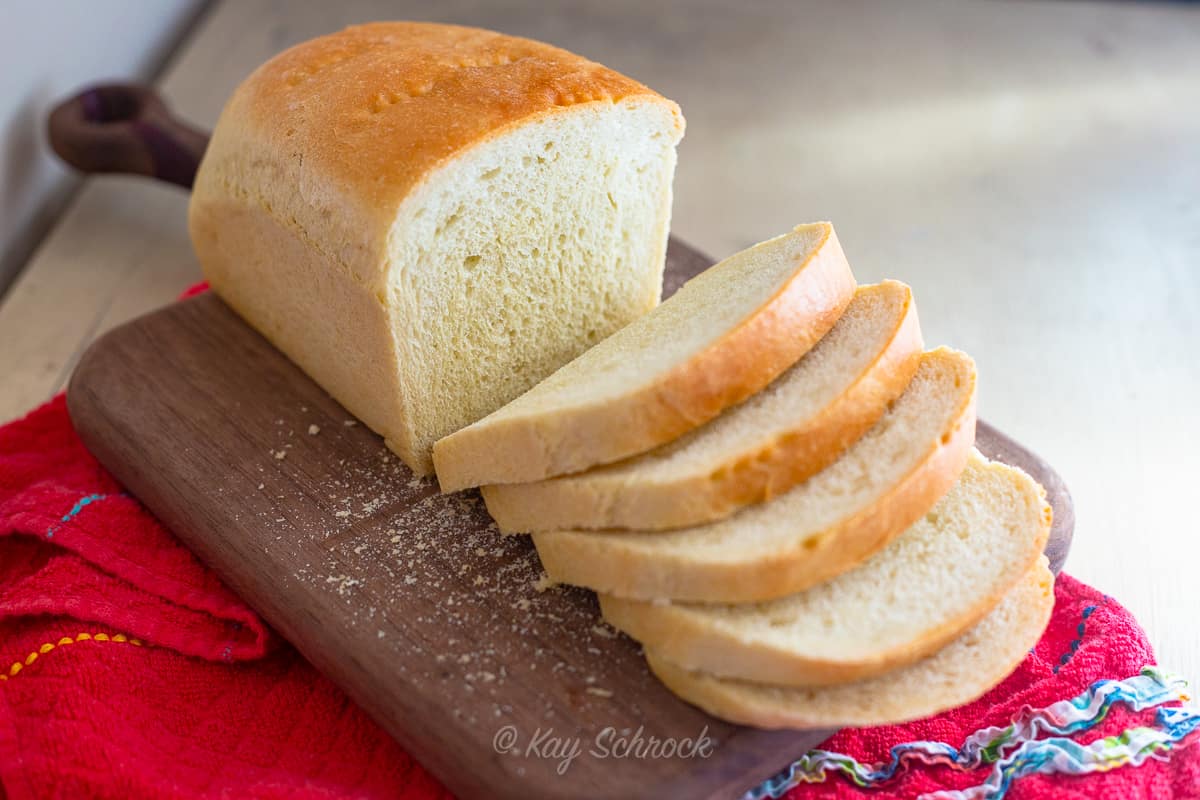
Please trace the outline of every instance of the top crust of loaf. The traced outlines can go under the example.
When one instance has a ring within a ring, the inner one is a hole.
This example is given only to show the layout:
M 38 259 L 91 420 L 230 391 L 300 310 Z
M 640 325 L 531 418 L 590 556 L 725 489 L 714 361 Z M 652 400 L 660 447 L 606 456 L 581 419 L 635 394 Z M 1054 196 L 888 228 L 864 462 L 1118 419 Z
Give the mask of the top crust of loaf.
M 588 103 L 646 102 L 660 105 L 676 119 L 676 139 L 682 136 L 684 122 L 677 105 L 641 84 L 599 64 L 547 44 L 470 27 L 416 22 L 378 22 L 350 28 L 294 46 L 263 64 L 239 86 L 223 112 L 205 161 L 225 161 L 226 146 L 248 146 L 251 152 L 295 154 L 302 179 L 295 209 L 277 209 L 295 215 L 304 230 L 322 227 L 305 224 L 304 212 L 322 214 L 338 206 L 356 219 L 374 219 L 379 226 L 373 233 L 390 228 L 400 204 L 438 167 L 461 152 L 532 118 Z M 225 179 L 247 187 L 262 182 L 263 176 L 228 174 Z M 372 286 L 384 276 L 361 275 L 359 280 Z M 346 246 L 364 245 L 350 233 Z M 256 169 L 242 160 L 234 169 Z

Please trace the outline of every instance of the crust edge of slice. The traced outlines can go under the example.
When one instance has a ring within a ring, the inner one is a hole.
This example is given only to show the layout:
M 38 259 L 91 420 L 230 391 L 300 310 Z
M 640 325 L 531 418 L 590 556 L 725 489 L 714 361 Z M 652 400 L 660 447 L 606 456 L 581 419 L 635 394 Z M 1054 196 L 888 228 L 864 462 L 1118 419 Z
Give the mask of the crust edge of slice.
M 929 443 L 926 452 L 900 480 L 867 506 L 821 532 L 748 562 L 714 559 L 700 561 L 673 554 L 651 561 L 642 550 L 615 545 L 607 532 L 583 531 L 536 532 L 532 536 L 544 568 L 551 579 L 617 596 L 645 600 L 660 598 L 702 602 L 750 602 L 772 599 L 803 590 L 853 568 L 886 545 L 931 508 L 952 486 L 966 466 L 974 441 L 976 369 L 968 355 L 943 347 L 924 355 L 960 359 L 969 382 L 940 437 Z M 621 532 L 620 536 L 653 537 L 655 532 Z
M 681 668 L 647 650 L 646 657 L 652 671 L 673 693 L 714 716 L 735 723 L 770 729 L 795 728 L 801 729 L 896 724 L 926 717 L 979 699 L 1012 673 L 1036 644 L 1048 624 L 1053 607 L 1053 577 L 1044 556 L 986 618 L 937 653 L 900 671 L 837 687 L 799 688 L 779 687 L 719 678 Z M 972 673 L 976 680 L 937 681 L 938 670 L 954 666 L 954 661 L 979 648 L 993 650 L 985 669 Z M 924 687 L 917 698 L 900 698 L 895 691 L 898 681 L 911 680 Z M 1012 621 L 1002 618 L 1004 612 L 1013 615 Z M 821 704 L 833 706 L 838 710 L 820 708 Z
M 706 523 L 724 518 L 745 506 L 766 501 L 800 483 L 827 466 L 870 429 L 910 381 L 918 365 L 922 349 L 922 338 L 916 306 L 909 287 L 894 280 L 859 287 L 857 292 L 903 292 L 902 308 L 882 347 L 847 384 L 835 400 L 817 413 L 748 446 L 733 458 L 701 465 L 667 480 L 616 480 L 601 469 L 526 483 L 484 485 L 481 490 L 489 512 L 503 533 L 581 529 L 665 530 Z M 738 413 L 736 406 L 723 413 Z
M 911 664 L 936 652 L 988 614 L 1014 585 L 1024 578 L 1043 553 L 1051 525 L 1051 510 L 1046 501 L 1044 489 L 1020 469 L 975 456 L 985 469 L 1001 468 L 1010 471 L 1042 509 L 1037 530 L 1031 532 L 1026 548 L 1010 580 L 922 632 L 916 639 L 875 652 L 869 657 L 826 658 L 760 642 L 747 642 L 722 628 L 706 625 L 704 617 L 672 604 L 660 604 L 601 595 L 599 599 L 604 619 L 676 665 L 721 676 L 766 683 L 801 686 L 827 686 L 857 681 Z
M 809 350 L 832 327 L 852 297 L 857 284 L 830 222 L 796 226 L 787 236 L 809 227 L 823 228 L 821 241 L 773 294 L 752 313 L 708 345 L 653 380 L 620 398 L 489 423 L 487 417 L 434 443 L 433 458 L 440 487 L 446 493 L 478 485 L 533 481 L 573 472 L 640 453 L 667 442 L 710 419 L 728 407 L 757 392 Z

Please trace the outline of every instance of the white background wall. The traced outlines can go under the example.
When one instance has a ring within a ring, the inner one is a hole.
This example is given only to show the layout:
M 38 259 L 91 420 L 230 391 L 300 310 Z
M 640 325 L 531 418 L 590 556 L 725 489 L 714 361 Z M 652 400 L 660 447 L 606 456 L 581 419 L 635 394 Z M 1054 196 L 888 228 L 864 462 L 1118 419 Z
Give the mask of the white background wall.
M 1 295 L 68 195 L 73 180 L 70 171 L 57 162 L 47 146 L 44 130 L 46 116 L 51 104 L 86 84 L 100 80 L 149 78 L 186 25 L 200 9 L 201 0 L 0 0 L 0 291 Z

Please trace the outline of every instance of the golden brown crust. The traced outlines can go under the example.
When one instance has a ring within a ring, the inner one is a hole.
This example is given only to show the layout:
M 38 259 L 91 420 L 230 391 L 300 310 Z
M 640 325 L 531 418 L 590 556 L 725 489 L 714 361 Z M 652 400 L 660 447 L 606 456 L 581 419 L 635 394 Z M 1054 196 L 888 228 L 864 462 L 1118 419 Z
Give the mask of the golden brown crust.
M 770 500 L 824 469 L 877 422 L 891 401 L 901 394 L 917 369 L 922 349 L 921 332 L 911 291 L 905 286 L 905 306 L 887 343 L 839 397 L 813 417 L 796 420 L 793 428 L 743 453 L 736 461 L 710 465 L 703 474 L 682 475 L 673 480 L 606 480 L 603 474 L 582 473 L 530 483 L 489 485 L 481 488 L 488 510 L 503 532 L 519 532 L 582 529 L 632 529 L 650 531 L 684 527 L 722 519 L 745 506 Z M 865 287 L 859 291 L 869 291 L 879 287 Z
M 814 702 L 810 693 L 820 693 L 820 688 L 761 687 L 768 691 L 760 693 L 752 683 L 717 678 L 702 672 L 688 671 L 648 649 L 645 656 L 652 671 L 672 692 L 716 717 L 732 722 L 771 729 L 794 728 L 816 728 L 894 724 L 929 716 L 978 698 L 1012 673 L 1036 644 L 1049 621 L 1053 608 L 1053 578 L 1044 559 L 1040 560 L 1001 602 L 1011 605 L 1012 622 L 993 626 L 991 642 L 982 637 L 975 642 L 997 656 L 986 660 L 982 669 L 948 682 L 931 673 L 917 691 L 906 683 L 904 691 L 883 683 L 889 676 L 869 680 L 852 708 L 842 705 L 831 709 Z M 929 658 L 943 662 L 930 669 L 953 667 L 946 659 L 964 654 L 954 640 Z M 920 671 L 925 665 L 917 662 L 909 668 Z M 849 687 L 833 687 L 831 691 L 843 691 Z M 961 635 L 972 637 L 975 628 Z M 988 625 L 986 617 L 978 625 Z M 1008 635 L 1001 642 L 999 634 Z
M 636 96 L 671 107 L 681 130 L 684 123 L 676 105 L 643 85 L 601 65 L 547 44 L 471 27 L 417 22 L 378 22 L 355 26 L 293 46 L 262 65 L 237 89 L 218 127 L 236 126 L 254 134 L 266 149 L 303 155 L 304 169 L 337 187 L 365 211 L 372 210 L 390 222 L 400 202 L 434 170 L 460 152 L 531 118 L 589 102 L 616 102 Z
M 870 505 L 819 534 L 751 561 L 695 561 L 674 553 L 650 560 L 641 550 L 628 550 L 599 532 L 565 531 L 533 533 L 533 538 L 546 573 L 557 582 L 577 585 L 615 596 L 646 600 L 661 598 L 701 602 L 750 602 L 772 599 L 798 592 L 836 576 L 864 561 L 919 519 L 950 489 L 964 469 L 974 442 L 976 374 L 973 363 L 963 357 L 957 364 L 966 388 L 940 439 L 933 441 L 911 471 Z
M 469 427 L 437 442 L 433 458 L 443 493 L 478 485 L 534 481 L 578 471 L 641 453 L 673 440 L 762 389 L 795 362 L 832 328 L 852 298 L 857 285 L 831 224 L 821 222 L 823 239 L 789 280 L 755 312 L 685 362 L 679 364 L 645 387 L 603 402 L 563 409 L 559 412 L 511 418 L 482 427 Z
M 763 643 L 749 644 L 724 630 L 704 623 L 703 617 L 683 612 L 678 606 L 635 601 L 603 595 L 599 597 L 603 616 L 612 625 L 651 648 L 663 658 L 685 668 L 705 671 L 715 675 L 786 686 L 829 686 L 865 679 L 911 664 L 936 652 L 978 622 L 997 606 L 1014 585 L 1027 576 L 1043 553 L 1051 525 L 1051 508 L 1045 501 L 1045 492 L 1038 486 L 1042 498 L 1043 512 L 1037 534 L 1030 538 L 1026 552 L 1009 580 L 952 616 L 908 642 L 876 653 L 870 658 L 820 658 Z

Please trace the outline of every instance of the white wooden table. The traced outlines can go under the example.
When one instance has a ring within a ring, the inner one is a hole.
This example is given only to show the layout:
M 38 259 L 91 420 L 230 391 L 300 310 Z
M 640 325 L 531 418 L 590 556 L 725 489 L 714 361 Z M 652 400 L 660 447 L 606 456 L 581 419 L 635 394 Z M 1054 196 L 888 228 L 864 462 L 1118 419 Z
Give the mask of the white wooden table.
M 981 414 L 1046 457 L 1067 478 L 1079 510 L 1075 544 L 1067 570 L 1122 600 L 1146 626 L 1165 667 L 1200 679 L 1200 629 L 1194 618 L 1200 596 L 1200 524 L 1196 512 L 1200 463 L 1200 8 L 1171 4 L 1019 2 L 647 2 L 643 0 L 391 2 L 288 3 L 226 0 L 202 20 L 160 83 L 181 114 L 211 127 L 228 92 L 256 65 L 287 45 L 361 20 L 394 18 L 436 19 L 491 27 L 556 42 L 635 76 L 680 102 L 689 121 L 676 183 L 674 232 L 717 257 L 810 219 L 831 218 L 862 282 L 893 276 L 914 285 L 928 343 L 950 343 L 973 353 L 981 368 Z M 99 332 L 168 301 L 199 276 L 186 233 L 184 192 L 134 178 L 90 179 L 0 307 L 0 419 L 15 416 L 62 389 L 79 354 Z

